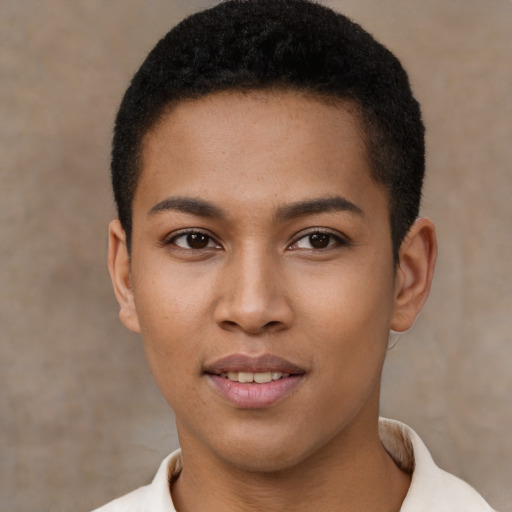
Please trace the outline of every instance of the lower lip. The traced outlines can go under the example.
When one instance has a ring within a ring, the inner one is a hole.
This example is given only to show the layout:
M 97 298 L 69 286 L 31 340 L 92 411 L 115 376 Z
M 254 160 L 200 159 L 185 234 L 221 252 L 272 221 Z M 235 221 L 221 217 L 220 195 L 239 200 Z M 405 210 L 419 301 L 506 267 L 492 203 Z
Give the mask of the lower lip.
M 282 400 L 293 392 L 300 383 L 304 375 L 292 375 L 288 377 L 266 383 L 242 383 L 230 380 L 220 376 L 208 374 L 210 380 L 223 397 L 229 402 L 239 408 L 250 409 L 256 409 L 268 407 Z

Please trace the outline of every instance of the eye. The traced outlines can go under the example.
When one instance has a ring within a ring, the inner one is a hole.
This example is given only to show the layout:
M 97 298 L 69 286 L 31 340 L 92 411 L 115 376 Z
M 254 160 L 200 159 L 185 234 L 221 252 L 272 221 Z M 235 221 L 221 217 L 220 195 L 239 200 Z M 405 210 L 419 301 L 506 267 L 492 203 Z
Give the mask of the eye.
M 341 237 L 333 234 L 334 233 L 316 231 L 308 234 L 300 238 L 289 247 L 292 249 L 296 249 L 319 250 L 326 249 L 337 246 L 345 245 L 346 243 Z
M 168 243 L 176 246 L 182 249 L 191 250 L 198 250 L 210 248 L 220 248 L 219 244 L 210 236 L 202 232 L 196 231 L 188 232 L 182 233 L 171 238 Z

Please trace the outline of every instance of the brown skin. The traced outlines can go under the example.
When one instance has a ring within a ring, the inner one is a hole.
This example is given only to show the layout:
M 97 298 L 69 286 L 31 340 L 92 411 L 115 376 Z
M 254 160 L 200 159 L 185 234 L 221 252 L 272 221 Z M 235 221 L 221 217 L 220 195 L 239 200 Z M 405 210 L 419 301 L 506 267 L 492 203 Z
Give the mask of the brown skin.
M 371 177 L 360 127 L 348 104 L 329 104 L 294 92 L 255 92 L 251 93 L 221 93 L 176 105 L 146 137 L 143 154 L 143 170 L 134 200 L 132 254 L 128 254 L 124 232 L 118 220 L 111 223 L 109 265 L 120 308 L 120 319 L 129 329 L 141 333 L 149 365 L 160 390 L 175 413 L 185 469 L 172 487 L 173 498 L 179 512 L 203 510 L 216 511 L 282 510 L 330 512 L 399 511 L 411 478 L 399 470 L 382 446 L 377 431 L 381 374 L 390 330 L 403 331 L 411 326 L 428 295 L 436 256 L 435 230 L 429 219 L 417 219 L 401 247 L 398 269 L 393 264 L 387 194 Z M 258 409 L 239 408 L 224 399 L 204 372 L 205 366 L 233 352 L 250 355 L 273 354 L 291 361 L 306 372 L 293 392 L 271 406 Z M 202 199 L 223 212 L 214 217 L 169 208 L 150 213 L 153 207 L 169 197 Z M 349 200 L 359 211 L 334 208 L 290 213 L 290 205 L 336 196 Z M 183 229 L 203 232 L 204 247 L 191 248 Z M 324 233 L 324 247 L 311 245 L 311 230 Z

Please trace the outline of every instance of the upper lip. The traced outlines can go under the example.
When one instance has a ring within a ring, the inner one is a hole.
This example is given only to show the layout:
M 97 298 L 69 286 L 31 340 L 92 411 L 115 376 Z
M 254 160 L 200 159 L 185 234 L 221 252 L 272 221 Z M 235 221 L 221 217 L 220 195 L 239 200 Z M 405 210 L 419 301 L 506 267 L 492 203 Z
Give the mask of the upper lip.
M 258 356 L 252 356 L 240 353 L 236 353 L 221 358 L 205 366 L 205 373 L 219 375 L 230 372 L 249 372 L 253 373 L 270 372 L 278 372 L 292 374 L 304 374 L 305 370 L 285 359 L 275 355 L 269 354 L 265 354 Z

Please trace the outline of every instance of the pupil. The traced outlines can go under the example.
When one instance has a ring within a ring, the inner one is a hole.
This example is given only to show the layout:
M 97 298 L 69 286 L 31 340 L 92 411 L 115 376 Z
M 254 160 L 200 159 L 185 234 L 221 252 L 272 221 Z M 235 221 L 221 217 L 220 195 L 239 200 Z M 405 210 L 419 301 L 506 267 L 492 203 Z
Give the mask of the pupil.
M 194 233 L 196 234 L 189 234 L 187 237 L 187 242 L 189 246 L 190 247 L 194 249 L 200 249 L 204 248 L 208 245 L 209 239 L 210 238 L 206 235 L 198 233 Z
M 309 240 L 312 247 L 319 249 L 325 248 L 329 245 L 330 235 L 318 233 L 317 233 L 309 235 Z

